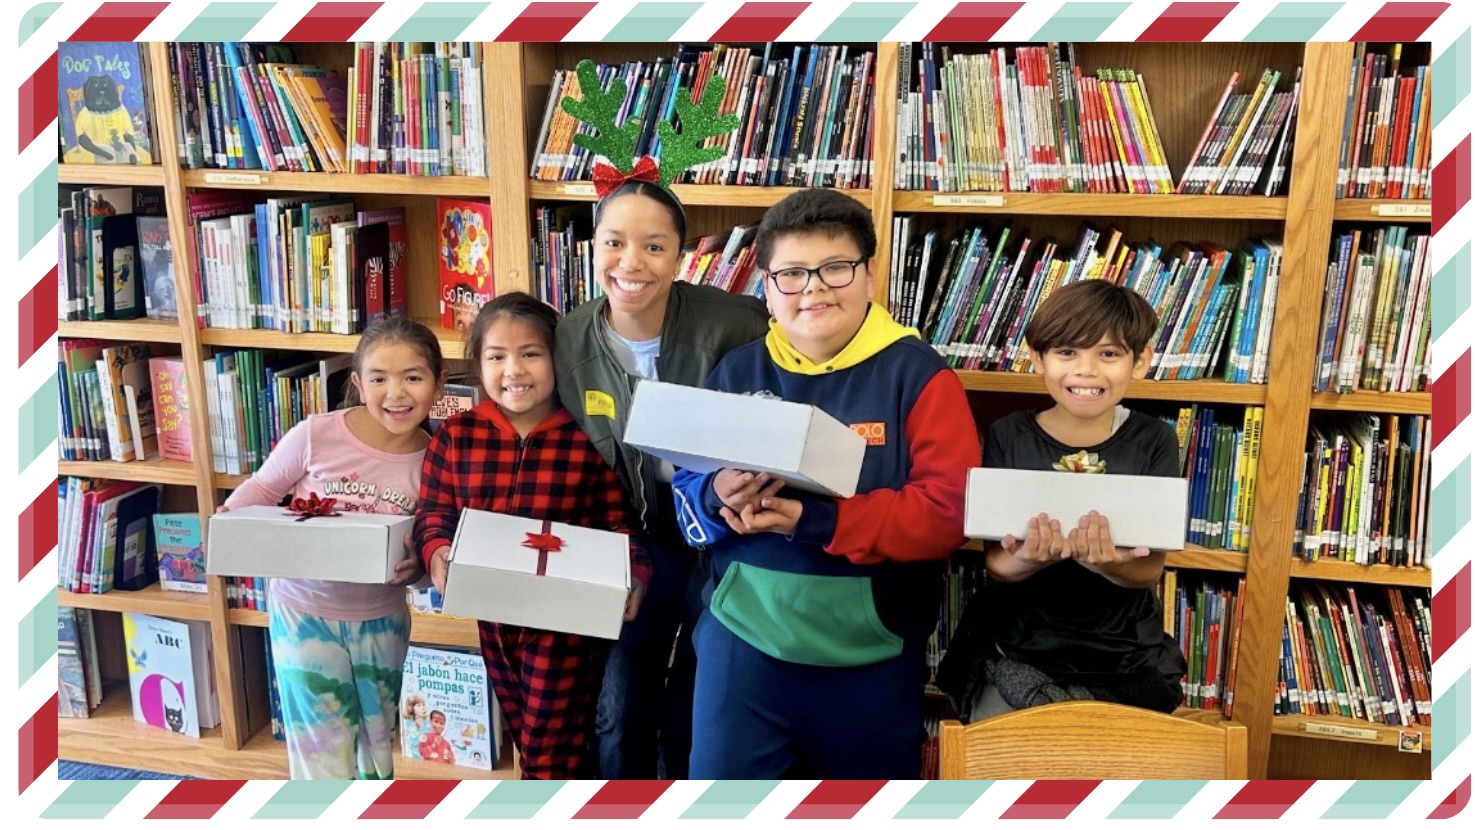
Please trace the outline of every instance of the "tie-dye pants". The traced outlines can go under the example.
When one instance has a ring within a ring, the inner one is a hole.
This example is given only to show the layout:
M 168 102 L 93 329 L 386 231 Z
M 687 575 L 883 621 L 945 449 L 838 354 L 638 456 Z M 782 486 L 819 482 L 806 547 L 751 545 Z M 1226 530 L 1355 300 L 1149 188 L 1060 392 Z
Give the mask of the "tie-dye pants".
M 392 779 L 403 667 L 408 646 L 410 621 L 407 607 L 386 617 L 362 621 L 340 621 L 318 617 L 272 602 L 270 612 L 271 651 L 279 688 L 291 779 Z

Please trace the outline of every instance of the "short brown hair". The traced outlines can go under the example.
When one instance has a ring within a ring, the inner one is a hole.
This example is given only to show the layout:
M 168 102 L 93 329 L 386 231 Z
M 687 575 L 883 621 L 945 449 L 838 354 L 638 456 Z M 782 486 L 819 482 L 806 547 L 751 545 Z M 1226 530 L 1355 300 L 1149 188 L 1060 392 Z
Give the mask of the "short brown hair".
M 1149 303 L 1136 292 L 1101 279 L 1085 279 L 1056 290 L 1039 307 L 1025 329 L 1025 339 L 1030 350 L 1038 356 L 1055 348 L 1092 346 L 1109 336 L 1128 349 L 1135 359 L 1141 355 L 1157 330 L 1158 316 Z

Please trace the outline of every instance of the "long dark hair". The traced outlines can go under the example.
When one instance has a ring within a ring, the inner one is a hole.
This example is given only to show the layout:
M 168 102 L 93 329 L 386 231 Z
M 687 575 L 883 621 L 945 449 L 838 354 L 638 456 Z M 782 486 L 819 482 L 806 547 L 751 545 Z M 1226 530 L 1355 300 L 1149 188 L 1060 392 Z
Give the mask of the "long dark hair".
M 416 350 L 426 362 L 438 384 L 444 377 L 444 364 L 439 341 L 434 333 L 426 325 L 402 316 L 387 316 L 372 323 L 361 335 L 353 356 L 353 371 L 357 376 L 362 374 L 364 361 L 370 350 L 385 342 L 396 342 L 405 344 Z M 361 405 L 362 401 L 358 391 L 350 379 L 343 404 L 344 408 Z
M 550 306 L 525 292 L 515 291 L 499 295 L 481 308 L 467 335 L 465 358 L 480 367 L 482 348 L 491 325 L 500 317 L 523 320 L 533 327 L 543 340 L 551 356 L 555 345 L 555 331 L 559 314 Z

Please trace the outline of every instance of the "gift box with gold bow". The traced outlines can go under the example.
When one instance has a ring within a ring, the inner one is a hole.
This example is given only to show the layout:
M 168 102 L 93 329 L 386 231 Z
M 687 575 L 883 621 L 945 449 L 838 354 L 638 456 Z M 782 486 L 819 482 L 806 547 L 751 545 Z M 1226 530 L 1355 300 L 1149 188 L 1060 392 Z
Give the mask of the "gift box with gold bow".
M 210 517 L 205 569 L 210 575 L 311 579 L 373 584 L 384 583 L 395 577 L 394 566 L 407 557 L 405 539 L 412 529 L 413 516 L 338 511 L 335 499 L 315 497 L 294 500 L 289 507 L 256 506 L 240 508 Z
M 467 509 L 462 512 L 453 544 L 442 609 L 447 614 L 547 630 L 613 639 L 619 638 L 630 579 L 629 538 L 622 534 L 496 513 Z

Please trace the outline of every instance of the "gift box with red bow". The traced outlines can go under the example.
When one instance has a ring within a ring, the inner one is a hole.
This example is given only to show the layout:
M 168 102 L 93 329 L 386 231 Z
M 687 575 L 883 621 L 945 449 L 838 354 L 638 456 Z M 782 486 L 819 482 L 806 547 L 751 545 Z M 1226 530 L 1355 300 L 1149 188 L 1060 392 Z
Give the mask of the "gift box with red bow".
M 394 566 L 408 556 L 404 541 L 412 528 L 413 516 L 339 511 L 334 498 L 295 499 L 290 507 L 253 506 L 236 509 L 210 517 L 205 569 L 210 575 L 310 579 L 373 584 L 382 584 L 395 577 Z
M 619 638 L 630 580 L 629 538 L 622 534 L 496 513 L 464 509 L 455 534 L 442 607 L 444 613 L 500 623 L 612 639 Z

